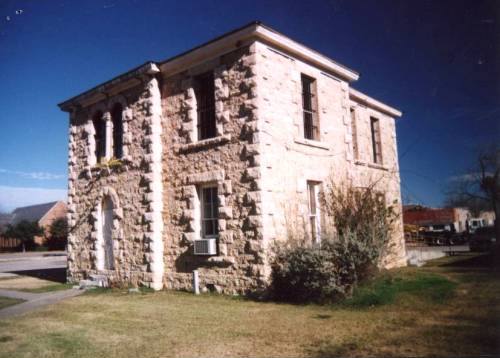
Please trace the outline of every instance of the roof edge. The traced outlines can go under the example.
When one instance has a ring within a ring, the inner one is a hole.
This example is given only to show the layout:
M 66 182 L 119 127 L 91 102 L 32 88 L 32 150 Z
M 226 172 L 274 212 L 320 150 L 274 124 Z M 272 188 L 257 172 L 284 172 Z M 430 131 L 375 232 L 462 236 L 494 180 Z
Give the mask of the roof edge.
M 389 115 L 393 117 L 401 117 L 403 113 L 399 110 L 369 96 L 351 87 L 349 89 L 349 97 L 366 105 Z
M 89 98 L 93 95 L 101 93 L 105 94 L 110 88 L 135 77 L 153 71 L 154 73 L 159 72 L 158 68 L 171 63 L 177 62 L 189 56 L 195 57 L 202 51 L 208 51 L 222 52 L 226 49 L 234 47 L 234 43 L 228 41 L 229 39 L 236 42 L 252 38 L 264 40 L 274 45 L 279 48 L 289 52 L 299 58 L 303 59 L 332 72 L 349 81 L 355 81 L 359 79 L 359 74 L 353 70 L 314 50 L 302 44 L 263 24 L 259 21 L 253 21 L 245 25 L 236 29 L 223 34 L 207 42 L 201 44 L 189 50 L 162 61 L 157 62 L 153 61 L 148 61 L 143 64 L 128 71 L 64 101 L 58 104 L 59 108 L 64 111 L 69 112 L 79 101 Z
M 192 63 L 204 58 L 212 58 L 217 55 L 230 51 L 238 47 L 238 44 L 245 40 L 252 39 L 259 40 L 272 45 L 298 58 L 309 62 L 350 82 L 355 81 L 359 79 L 359 73 L 308 47 L 257 21 L 254 21 L 244 26 L 220 36 L 216 38 L 175 56 L 162 61 L 158 63 L 162 70 L 169 71 L 173 73 L 178 72 L 183 62 Z
M 129 80 L 145 74 L 153 74 L 159 72 L 159 70 L 155 62 L 149 61 L 143 64 L 132 69 L 107 81 L 102 83 L 71 98 L 58 104 L 60 109 L 67 112 L 71 111 L 71 107 L 75 105 L 75 103 L 90 97 L 95 94 L 104 93 L 111 88 L 127 80 Z

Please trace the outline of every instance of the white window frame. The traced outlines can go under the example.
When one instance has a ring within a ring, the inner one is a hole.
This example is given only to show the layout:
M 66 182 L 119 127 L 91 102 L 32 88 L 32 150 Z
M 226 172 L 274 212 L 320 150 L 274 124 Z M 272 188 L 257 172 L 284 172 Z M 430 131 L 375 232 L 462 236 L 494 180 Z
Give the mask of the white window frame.
M 321 141 L 321 130 L 319 114 L 318 108 L 319 104 L 317 85 L 317 79 L 304 73 L 301 73 L 301 98 L 302 132 L 302 136 L 305 140 L 316 141 Z M 311 108 L 309 109 L 305 108 L 304 97 L 305 93 L 304 80 L 309 81 L 310 85 L 310 96 Z M 312 129 L 311 137 L 313 138 L 308 138 L 305 124 L 305 120 L 306 114 L 311 115 L 311 124 Z M 316 128 L 316 131 L 313 129 Z
M 311 236 L 313 244 L 320 245 L 321 243 L 321 222 L 320 217 L 321 215 L 319 201 L 319 194 L 320 190 L 321 182 L 310 180 L 312 181 L 307 181 L 308 212 L 309 222 L 311 232 Z M 314 201 L 311 200 L 314 199 Z
M 200 185 L 198 189 L 199 203 L 199 235 L 201 239 L 218 238 L 218 206 L 218 188 L 217 184 L 207 184 L 203 185 Z M 204 189 L 215 189 L 215 193 L 214 200 L 211 205 L 213 206 L 212 210 L 216 213 L 212 213 L 213 217 L 209 218 L 205 218 Z M 204 221 L 213 221 L 216 234 L 205 235 L 204 230 Z

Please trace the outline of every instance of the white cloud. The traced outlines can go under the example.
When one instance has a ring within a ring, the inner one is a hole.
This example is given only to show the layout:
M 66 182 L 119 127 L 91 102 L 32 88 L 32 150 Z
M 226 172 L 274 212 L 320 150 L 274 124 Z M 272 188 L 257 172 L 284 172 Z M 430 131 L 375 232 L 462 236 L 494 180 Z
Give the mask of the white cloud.
M 27 187 L 19 187 L 1 186 L 0 184 L 0 210 L 9 212 L 18 207 L 39 204 L 48 202 L 67 199 L 67 189 L 51 189 Z
M 20 176 L 24 178 L 30 179 L 41 180 L 55 180 L 64 179 L 66 175 L 59 174 L 55 174 L 47 172 L 30 172 L 14 171 L 6 169 L 0 168 L 0 173 L 6 174 L 10 174 Z

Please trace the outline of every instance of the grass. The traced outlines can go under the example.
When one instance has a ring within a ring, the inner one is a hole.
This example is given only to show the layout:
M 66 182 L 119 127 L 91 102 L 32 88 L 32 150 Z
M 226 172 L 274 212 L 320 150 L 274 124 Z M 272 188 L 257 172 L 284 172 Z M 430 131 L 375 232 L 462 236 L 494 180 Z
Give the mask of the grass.
M 342 304 L 330 306 L 265 303 L 214 295 L 197 296 L 179 292 L 151 292 L 129 293 L 125 290 L 98 290 L 19 317 L 0 320 L 0 357 L 137 357 L 193 357 L 202 356 L 247 357 L 398 356 L 471 356 L 499 354 L 500 282 L 497 269 L 482 256 L 468 255 L 437 260 L 430 265 L 420 268 L 404 268 L 385 272 L 375 280 L 358 289 L 353 298 Z
M 73 287 L 73 284 L 59 283 L 56 283 L 48 285 L 34 288 L 19 289 L 18 291 L 28 292 L 33 293 L 42 293 L 51 292 L 69 289 Z
M 63 284 L 58 284 L 51 281 L 46 280 L 34 277 L 19 275 L 14 277 L 10 277 L 0 281 L 0 289 L 15 290 L 29 292 L 46 292 L 45 289 L 52 290 L 57 286 Z M 51 286 L 55 287 L 49 288 Z
M 0 309 L 6 308 L 6 307 L 17 304 L 23 302 L 23 300 L 10 298 L 6 297 L 0 296 Z
M 437 274 L 423 273 L 418 273 L 414 275 L 399 273 L 385 273 L 376 278 L 374 281 L 362 286 L 355 291 L 352 298 L 342 304 L 347 307 L 363 308 L 391 304 L 397 299 L 405 298 L 408 296 L 413 296 L 425 301 L 442 304 L 447 302 L 454 294 L 457 283 Z
M 72 284 L 61 283 L 47 280 L 36 277 L 33 277 L 21 275 L 16 275 L 18 276 L 0 278 L 0 289 L 3 289 L 19 291 L 34 293 L 41 293 L 52 292 L 72 288 Z

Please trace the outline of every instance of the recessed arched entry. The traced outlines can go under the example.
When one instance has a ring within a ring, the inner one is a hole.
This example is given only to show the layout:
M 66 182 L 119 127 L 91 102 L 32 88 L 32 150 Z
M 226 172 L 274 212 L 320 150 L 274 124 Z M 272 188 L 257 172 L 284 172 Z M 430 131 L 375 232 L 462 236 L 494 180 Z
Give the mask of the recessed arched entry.
M 120 260 L 121 256 L 120 241 L 123 237 L 123 232 L 121 228 L 121 224 L 123 213 L 117 193 L 113 188 L 107 186 L 102 188 L 96 199 L 94 210 L 91 215 L 93 219 L 92 231 L 90 236 L 94 239 L 93 252 L 94 261 L 93 266 L 98 271 L 108 271 L 116 269 L 116 265 Z
M 101 206 L 101 215 L 102 233 L 103 239 L 102 241 L 104 257 L 104 269 L 109 270 L 114 270 L 113 228 L 113 210 L 114 208 L 112 200 L 109 196 L 105 196 L 102 201 Z

